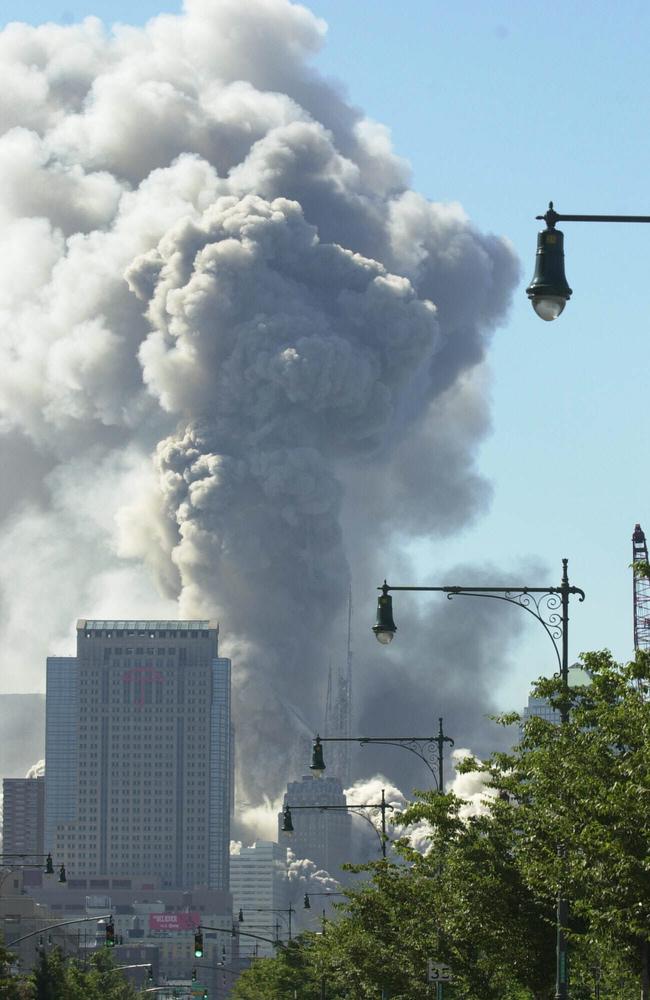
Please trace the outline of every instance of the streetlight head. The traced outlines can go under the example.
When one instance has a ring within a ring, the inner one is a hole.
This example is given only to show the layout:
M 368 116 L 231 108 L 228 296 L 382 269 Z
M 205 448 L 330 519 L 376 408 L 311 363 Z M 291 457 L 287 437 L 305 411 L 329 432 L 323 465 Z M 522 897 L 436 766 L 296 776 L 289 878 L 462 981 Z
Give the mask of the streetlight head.
M 559 317 L 563 310 L 566 304 L 567 299 L 560 296 L 545 295 L 543 296 L 531 296 L 531 303 L 536 314 L 544 321 L 552 321 Z
M 287 805 L 283 811 L 283 821 L 281 831 L 286 834 L 292 834 L 294 830 L 291 813 L 289 805 Z
M 313 743 L 312 758 L 310 768 L 316 777 L 322 777 L 323 773 L 326 768 L 324 761 L 322 744 L 318 735 Z
M 371 627 L 378 641 L 383 644 L 389 644 L 392 640 L 396 631 L 396 627 L 393 619 L 392 606 L 392 598 L 389 593 L 389 589 L 385 580 L 378 600 L 376 624 Z
M 534 276 L 526 291 L 536 313 L 545 321 L 555 320 L 562 312 L 572 293 L 566 278 L 564 268 L 563 233 L 550 226 L 538 233 L 535 269 Z

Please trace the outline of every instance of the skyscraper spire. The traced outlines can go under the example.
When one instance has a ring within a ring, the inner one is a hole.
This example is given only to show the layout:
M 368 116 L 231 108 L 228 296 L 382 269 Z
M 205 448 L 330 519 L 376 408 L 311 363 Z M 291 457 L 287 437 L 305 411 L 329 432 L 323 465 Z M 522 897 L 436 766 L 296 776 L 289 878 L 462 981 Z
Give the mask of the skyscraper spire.
M 352 593 L 350 587 L 348 606 L 348 622 L 346 656 L 344 664 L 337 671 L 335 687 L 333 681 L 333 672 L 331 663 L 329 670 L 325 716 L 324 735 L 328 737 L 350 737 L 352 733 L 352 662 L 353 658 L 351 634 L 352 628 Z M 328 750 L 327 774 L 340 778 L 344 787 L 349 787 L 351 780 L 351 745 L 348 743 L 334 744 Z

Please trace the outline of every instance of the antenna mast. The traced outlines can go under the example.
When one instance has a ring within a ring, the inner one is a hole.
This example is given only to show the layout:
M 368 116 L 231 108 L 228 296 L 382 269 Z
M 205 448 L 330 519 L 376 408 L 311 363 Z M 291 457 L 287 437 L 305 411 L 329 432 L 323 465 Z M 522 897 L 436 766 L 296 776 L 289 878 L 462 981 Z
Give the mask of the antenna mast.
M 330 663 L 325 714 L 325 734 L 330 737 L 343 737 L 349 739 L 352 735 L 352 637 L 352 595 L 350 587 L 348 607 L 347 649 L 345 665 L 337 670 L 337 681 L 335 691 L 332 681 L 332 669 Z M 331 762 L 327 773 L 340 779 L 345 789 L 351 785 L 351 743 L 334 744 L 328 756 Z

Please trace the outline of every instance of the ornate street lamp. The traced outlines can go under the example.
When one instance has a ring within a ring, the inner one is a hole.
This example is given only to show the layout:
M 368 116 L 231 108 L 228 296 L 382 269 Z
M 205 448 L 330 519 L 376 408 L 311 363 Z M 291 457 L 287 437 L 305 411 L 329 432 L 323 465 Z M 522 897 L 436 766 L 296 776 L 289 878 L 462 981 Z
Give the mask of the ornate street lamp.
M 286 908 L 272 908 L 274 907 L 262 908 L 257 907 L 253 908 L 247 907 L 246 912 L 261 913 L 268 913 L 281 914 L 288 917 L 288 937 L 291 942 L 292 938 L 292 915 L 296 912 L 291 905 Z M 238 922 L 241 923 L 245 922 L 244 910 L 240 907 L 238 915 Z
M 440 794 L 444 792 L 444 743 L 454 746 L 454 740 L 443 733 L 443 719 L 439 717 L 439 735 L 424 737 L 322 737 L 317 735 L 313 743 L 310 769 L 316 777 L 321 777 L 326 769 L 322 744 L 326 742 L 338 743 L 345 742 L 353 742 L 363 746 L 373 744 L 397 747 L 415 754 L 425 765 L 429 770 Z
M 386 843 L 387 839 L 386 828 L 386 810 L 393 811 L 395 807 L 385 801 L 385 790 L 382 788 L 381 803 L 363 803 L 340 805 L 316 804 L 290 807 L 287 802 L 283 810 L 283 819 L 281 832 L 289 835 L 295 832 L 292 820 L 292 810 L 341 811 L 351 812 L 360 816 L 369 823 L 379 839 L 382 856 L 386 859 Z M 362 810 L 368 808 L 376 808 L 381 810 L 381 834 L 369 817 Z
M 556 213 L 552 202 L 545 214 L 535 218 L 546 222 L 546 229 L 538 232 L 535 272 L 526 292 L 537 315 L 545 321 L 551 321 L 559 317 L 572 293 L 565 276 L 564 265 L 563 233 L 555 228 L 558 221 L 643 223 L 650 223 L 650 216 L 581 215 Z
M 580 603 L 586 598 L 583 590 L 570 584 L 568 577 L 568 561 L 565 557 L 562 561 L 563 571 L 560 586 L 542 587 L 481 587 L 447 586 L 422 587 L 418 586 L 389 586 L 386 582 L 378 588 L 381 592 L 378 603 L 377 621 L 372 628 L 378 640 L 384 644 L 391 641 L 397 629 L 393 620 L 391 591 L 441 592 L 446 594 L 449 600 L 457 596 L 482 597 L 502 601 L 519 607 L 528 612 L 541 624 L 553 645 L 558 663 L 563 692 L 563 697 L 560 706 L 560 720 L 562 725 L 568 721 L 569 713 L 567 696 L 569 663 L 568 648 L 569 601 L 571 596 L 578 596 Z M 556 924 L 557 932 L 556 957 L 556 1000 L 568 1000 L 567 949 L 565 930 L 568 920 L 568 902 L 560 891 L 557 902 Z M 561 218 L 595 221 L 650 221 L 650 217 L 597 217 L 555 216 Z

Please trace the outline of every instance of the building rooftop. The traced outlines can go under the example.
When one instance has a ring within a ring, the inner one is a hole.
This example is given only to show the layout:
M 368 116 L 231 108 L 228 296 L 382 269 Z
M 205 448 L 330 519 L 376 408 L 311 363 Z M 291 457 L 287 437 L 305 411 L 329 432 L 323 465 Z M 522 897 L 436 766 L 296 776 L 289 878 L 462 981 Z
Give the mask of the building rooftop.
M 77 624 L 77 631 L 117 630 L 115 631 L 143 632 L 161 630 L 198 631 L 210 629 L 218 629 L 218 625 L 208 620 L 96 620 L 78 619 Z

